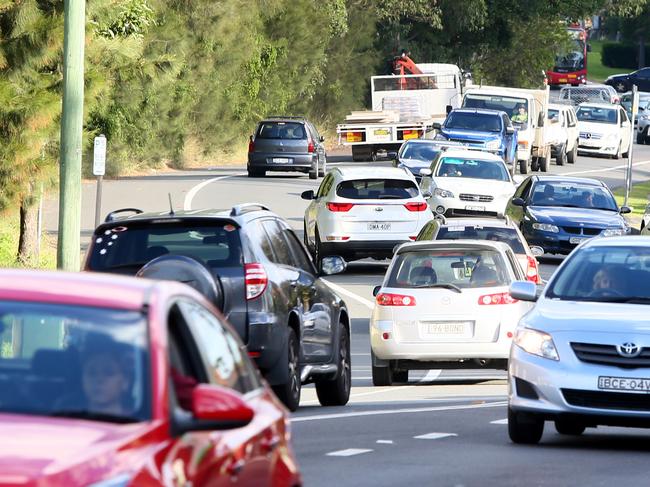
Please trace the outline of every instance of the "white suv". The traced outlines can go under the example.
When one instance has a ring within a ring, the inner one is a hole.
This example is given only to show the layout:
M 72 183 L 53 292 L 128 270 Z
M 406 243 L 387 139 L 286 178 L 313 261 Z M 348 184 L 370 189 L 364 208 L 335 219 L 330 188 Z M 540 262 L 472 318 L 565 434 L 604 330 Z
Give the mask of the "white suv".
M 316 193 L 312 190 L 303 192 L 301 198 L 311 201 L 304 216 L 304 239 L 316 262 L 326 255 L 339 255 L 349 260 L 370 257 L 379 259 L 391 258 L 395 245 L 414 240 L 422 228 L 433 216 L 412 174 L 407 169 L 390 167 L 378 168 L 344 168 L 334 168 L 327 174 Z

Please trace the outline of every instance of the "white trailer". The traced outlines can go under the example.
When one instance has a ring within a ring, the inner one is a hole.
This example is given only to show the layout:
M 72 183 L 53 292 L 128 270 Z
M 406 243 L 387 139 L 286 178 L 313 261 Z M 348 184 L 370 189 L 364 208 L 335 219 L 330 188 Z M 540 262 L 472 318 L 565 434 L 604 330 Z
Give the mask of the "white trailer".
M 446 119 L 446 106 L 458 107 L 461 101 L 462 91 L 462 79 L 460 69 L 454 64 L 417 64 L 423 74 L 405 75 L 375 76 L 371 77 L 371 111 L 363 111 L 353 112 L 346 117 L 346 122 L 337 126 L 339 145 L 351 146 L 353 160 L 357 161 L 376 160 L 378 153 L 382 151 L 397 151 L 404 141 L 415 138 L 423 138 L 433 130 L 433 124 Z

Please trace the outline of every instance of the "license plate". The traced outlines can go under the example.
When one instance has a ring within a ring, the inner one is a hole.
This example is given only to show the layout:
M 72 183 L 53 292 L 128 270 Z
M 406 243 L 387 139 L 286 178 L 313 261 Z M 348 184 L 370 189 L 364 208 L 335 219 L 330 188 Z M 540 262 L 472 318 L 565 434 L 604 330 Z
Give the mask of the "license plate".
M 580 244 L 582 241 L 587 240 L 591 237 L 571 237 L 569 240 L 571 244 Z
M 437 335 L 463 335 L 465 332 L 465 323 L 431 323 L 427 325 L 427 333 Z
M 599 376 L 598 379 L 598 388 L 605 390 L 628 391 L 650 392 L 650 378 L 625 378 L 621 377 Z
M 567 78 L 560 78 L 559 81 L 559 83 L 566 83 L 568 82 Z
M 368 223 L 368 227 L 367 227 L 369 231 L 390 231 L 391 229 L 391 223 Z
M 485 211 L 485 206 L 478 206 L 472 205 L 468 205 L 464 208 L 467 210 L 472 211 Z
M 374 135 L 378 136 L 382 136 L 389 135 L 389 130 L 385 129 L 378 129 L 374 130 Z
M 291 160 L 288 158 L 273 158 L 272 161 L 274 163 L 290 163 Z

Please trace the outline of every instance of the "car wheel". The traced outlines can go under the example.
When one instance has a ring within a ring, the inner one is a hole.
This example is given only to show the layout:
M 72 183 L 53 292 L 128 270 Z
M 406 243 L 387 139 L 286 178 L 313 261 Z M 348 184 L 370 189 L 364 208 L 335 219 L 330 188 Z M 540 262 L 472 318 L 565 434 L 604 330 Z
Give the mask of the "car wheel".
M 538 158 L 538 162 L 539 168 L 542 172 L 547 172 L 550 165 L 550 161 L 551 157 L 549 149 L 544 157 L 542 157 Z
M 292 412 L 297 410 L 300 401 L 301 389 L 301 385 L 299 365 L 299 346 L 298 339 L 294 330 L 289 327 L 288 336 L 288 355 L 287 359 L 288 375 L 287 383 L 279 385 L 273 386 L 273 390 L 277 396 L 285 405 Z
M 309 242 L 306 223 L 307 222 L 303 221 L 303 241 L 305 246 L 308 250 L 311 254 L 312 252 L 312 248 Z
M 372 365 L 372 380 L 374 386 L 392 386 L 392 372 L 389 366 L 378 366 Z
M 622 154 L 622 158 L 627 158 L 629 154 L 629 149 L 628 147 L 628 151 L 627 151 Z
M 557 150 L 556 164 L 559 166 L 563 166 L 565 164 L 567 157 L 567 153 L 565 152 L 567 145 L 565 144 L 560 147 Z
M 522 174 L 527 174 L 528 172 L 528 164 L 526 160 L 519 160 L 519 172 Z
M 584 432 L 586 428 L 584 424 L 574 422 L 567 420 L 555 420 L 555 429 L 559 434 L 575 436 L 579 436 Z
M 645 144 L 646 135 L 645 132 L 640 132 L 642 133 L 637 133 L 636 139 L 636 143 L 639 144 Z
M 337 375 L 333 380 L 320 381 L 316 381 L 315 385 L 318 399 L 322 406 L 342 406 L 348 403 L 351 387 L 351 370 L 349 333 L 347 327 L 342 323 L 339 324 L 341 336 L 339 341 L 338 364 L 337 362 L 338 370 Z
M 250 168 L 250 166 L 247 170 L 248 177 L 264 177 L 266 173 L 266 171 L 262 169 L 258 169 Z
M 624 82 L 617 82 L 615 85 L 615 89 L 619 92 L 623 92 L 628 91 L 627 86 Z
M 319 172 L 319 177 L 324 177 L 327 171 L 327 164 L 326 157 L 324 157 L 323 163 Z
M 622 142 L 620 142 L 617 151 L 614 155 L 611 156 L 612 159 L 620 159 L 621 157 L 621 148 Z
M 577 149 L 578 145 L 578 141 L 577 140 L 573 148 L 567 155 L 567 162 L 570 164 L 574 164 L 576 161 L 578 153 Z
M 317 179 L 319 171 L 318 166 L 318 162 L 316 162 L 316 164 L 309 170 L 308 175 L 309 179 L 313 180 Z
M 320 269 L 320 263 L 323 257 L 322 252 L 322 248 L 318 228 L 316 228 L 315 231 L 314 244 L 312 254 L 313 260 L 315 264 L 317 269 Z
M 393 382 L 402 383 L 406 383 L 408 382 L 409 372 L 408 370 L 402 370 L 398 371 L 394 371 L 392 372 L 392 376 Z
M 519 413 L 514 411 L 508 407 L 508 430 L 509 436 L 512 442 L 520 444 L 536 444 L 540 441 L 543 434 L 544 425 L 544 421 L 528 413 Z

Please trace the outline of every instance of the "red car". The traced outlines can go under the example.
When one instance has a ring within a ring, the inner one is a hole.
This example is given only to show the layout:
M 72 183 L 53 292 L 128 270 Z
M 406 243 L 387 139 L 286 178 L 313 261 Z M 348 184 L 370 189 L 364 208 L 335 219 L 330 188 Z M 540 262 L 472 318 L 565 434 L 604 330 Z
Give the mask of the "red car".
M 300 486 L 301 478 L 290 442 L 287 412 L 260 378 L 237 335 L 203 296 L 184 284 L 99 274 L 1 270 L 0 275 L 0 477 L 0 486 L 81 486 L 106 487 L 131 486 Z

